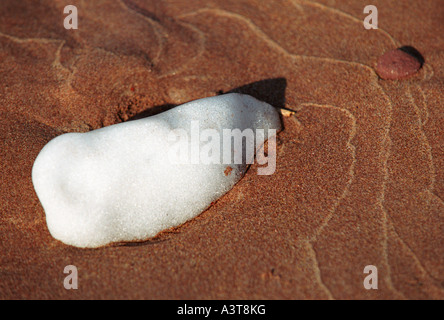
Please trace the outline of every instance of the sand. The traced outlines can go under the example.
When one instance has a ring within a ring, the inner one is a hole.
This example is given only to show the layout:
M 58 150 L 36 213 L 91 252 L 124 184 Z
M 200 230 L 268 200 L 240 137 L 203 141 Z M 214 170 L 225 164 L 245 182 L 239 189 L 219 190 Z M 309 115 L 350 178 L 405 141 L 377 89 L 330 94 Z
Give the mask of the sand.
M 379 11 L 379 30 L 366 30 L 363 26 L 365 1 L 291 0 L 279 2 L 252 0 L 219 1 L 127 0 L 66 1 L 44 0 L 38 6 L 32 1 L 1 0 L 0 5 L 0 248 L 0 299 L 444 299 L 444 89 L 444 7 L 440 1 L 373 1 Z M 256 164 L 236 186 L 204 213 L 185 225 L 143 243 L 115 245 L 91 250 L 72 248 L 52 238 L 46 226 L 45 215 L 32 186 L 31 169 L 38 152 L 52 138 L 65 132 L 82 132 L 157 113 L 180 103 L 232 91 L 248 93 L 275 106 L 298 111 L 294 117 L 284 118 L 285 129 L 278 137 L 276 174 L 258 177 Z M 413 46 L 426 60 L 417 74 L 404 80 L 381 80 L 373 69 L 381 54 L 403 46 Z M 63 29 L 63 8 L 70 3 L 79 8 L 79 30 Z M 76 265 L 79 275 L 79 290 L 65 290 L 63 269 L 68 265 Z M 378 266 L 378 290 L 364 290 L 364 269 L 368 265 Z

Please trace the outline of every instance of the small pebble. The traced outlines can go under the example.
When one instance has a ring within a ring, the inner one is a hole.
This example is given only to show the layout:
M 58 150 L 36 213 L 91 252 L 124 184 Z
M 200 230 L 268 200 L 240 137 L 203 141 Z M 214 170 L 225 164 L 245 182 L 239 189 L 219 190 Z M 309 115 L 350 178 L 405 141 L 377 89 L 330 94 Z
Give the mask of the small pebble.
M 380 57 L 377 64 L 376 69 L 377 74 L 383 79 L 393 80 L 405 78 L 414 74 L 421 68 L 422 64 L 416 57 L 400 49 L 396 49 L 387 52 Z

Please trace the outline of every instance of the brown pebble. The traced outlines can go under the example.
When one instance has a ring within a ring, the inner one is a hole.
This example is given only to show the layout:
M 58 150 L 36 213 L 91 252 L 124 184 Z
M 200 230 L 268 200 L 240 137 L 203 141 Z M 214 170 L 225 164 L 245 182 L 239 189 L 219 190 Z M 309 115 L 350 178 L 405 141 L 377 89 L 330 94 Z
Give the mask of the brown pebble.
M 232 170 L 232 169 L 229 165 L 224 172 L 225 176 L 227 176 L 231 174 Z
M 396 49 L 387 52 L 380 57 L 377 64 L 376 69 L 377 74 L 383 79 L 387 79 L 392 80 L 401 79 L 410 76 L 414 74 L 421 68 L 422 64 L 417 58 L 410 54 L 405 52 L 400 49 Z

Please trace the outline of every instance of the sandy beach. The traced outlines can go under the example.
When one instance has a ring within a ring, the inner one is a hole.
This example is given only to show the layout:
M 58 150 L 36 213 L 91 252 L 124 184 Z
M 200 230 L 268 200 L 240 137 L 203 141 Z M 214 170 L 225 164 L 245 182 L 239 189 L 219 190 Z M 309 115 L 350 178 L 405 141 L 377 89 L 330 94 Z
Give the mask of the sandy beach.
M 364 9 L 368 1 L 295 0 L 275 1 L 247 0 L 195 0 L 191 1 L 157 0 L 32 1 L 1 0 L 0 13 L 0 299 L 444 299 L 444 37 L 444 6 L 442 1 L 373 1 L 379 12 L 378 29 L 364 29 Z M 285 129 L 278 135 L 276 172 L 269 176 L 257 176 L 257 164 L 253 164 L 235 187 L 195 219 L 142 243 L 112 245 L 95 249 L 79 249 L 55 240 L 48 231 L 45 215 L 30 178 L 33 163 L 43 146 L 55 137 L 68 132 L 83 132 L 155 114 L 186 102 L 229 92 L 247 93 L 276 107 L 297 111 L 294 116 L 282 118 Z M 403 80 L 380 79 L 374 68 L 384 52 L 411 45 L 425 58 L 420 70 Z M 63 8 L 70 3 L 78 7 L 79 21 L 78 30 L 65 30 Z M 67 264 L 78 267 L 79 290 L 66 290 L 63 284 Z M 378 290 L 366 290 L 363 285 L 366 265 L 378 267 Z

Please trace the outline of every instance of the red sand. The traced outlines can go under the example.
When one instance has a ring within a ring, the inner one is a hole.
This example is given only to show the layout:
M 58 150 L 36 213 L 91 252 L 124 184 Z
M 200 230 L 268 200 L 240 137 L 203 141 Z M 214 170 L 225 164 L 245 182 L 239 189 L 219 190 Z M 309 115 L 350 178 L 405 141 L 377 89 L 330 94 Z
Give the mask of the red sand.
M 440 1 L 373 1 L 379 10 L 379 30 L 365 30 L 363 9 L 368 1 L 332 1 L 199 0 L 195 1 L 152 0 L 66 1 L 43 0 L 38 7 L 33 0 L 1 0 L 0 5 L 0 164 L 2 180 L 0 186 L 0 298 L 71 299 L 85 298 L 204 299 L 414 299 L 444 299 L 444 72 L 444 7 Z M 65 132 L 86 131 L 160 111 L 177 104 L 237 88 L 278 106 L 298 111 L 296 117 L 284 118 L 285 129 L 278 137 L 277 170 L 273 176 L 258 176 L 254 165 L 236 187 L 200 216 L 181 227 L 145 243 L 86 250 L 69 247 L 53 239 L 47 230 L 44 212 L 32 188 L 31 169 L 38 152 L 52 138 Z M 413 46 L 423 54 L 426 63 L 416 75 L 403 81 L 384 81 L 373 70 L 381 54 L 404 45 Z M 79 7 L 79 31 L 63 29 L 63 6 L 71 3 Z M 80 289 L 68 291 L 63 286 L 65 265 L 78 266 Z M 365 265 L 376 265 L 379 272 L 379 290 L 364 290 Z

